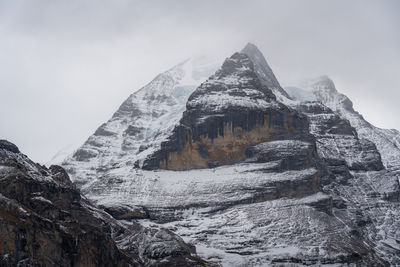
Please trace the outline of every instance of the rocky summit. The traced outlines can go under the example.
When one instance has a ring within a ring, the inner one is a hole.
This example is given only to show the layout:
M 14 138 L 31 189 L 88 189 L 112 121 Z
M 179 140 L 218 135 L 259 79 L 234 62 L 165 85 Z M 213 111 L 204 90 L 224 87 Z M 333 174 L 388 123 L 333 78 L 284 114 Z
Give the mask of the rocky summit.
M 56 166 L 47 168 L 34 163 L 20 153 L 16 145 L 0 140 L 0 224 L 0 235 L 6 242 L 0 243 L 1 263 L 7 266 L 15 264 L 105 266 L 393 266 L 400 265 L 400 133 L 395 130 L 380 129 L 367 122 L 353 107 L 351 100 L 337 90 L 333 81 L 324 75 L 296 87 L 282 87 L 259 49 L 252 43 L 216 66 L 214 62 L 188 60 L 159 75 L 147 85 L 129 96 L 111 118 L 97 129 L 82 146 Z

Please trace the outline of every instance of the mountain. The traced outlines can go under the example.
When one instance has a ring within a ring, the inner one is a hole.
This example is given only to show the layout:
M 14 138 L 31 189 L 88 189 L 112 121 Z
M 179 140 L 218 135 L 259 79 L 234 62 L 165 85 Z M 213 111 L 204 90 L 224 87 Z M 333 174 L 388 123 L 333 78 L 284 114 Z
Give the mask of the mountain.
M 146 228 L 136 223 L 125 223 L 116 220 L 106 212 L 98 208 L 83 196 L 70 180 L 68 175 L 62 167 L 54 165 L 48 168 L 33 162 L 19 151 L 15 145 L 5 140 L 0 140 L 0 249 L 1 253 L 0 266 L 173 266 L 211 266 L 196 256 L 194 248 L 168 230 Z
M 305 265 L 366 266 L 394 266 L 400 264 L 400 201 L 398 131 L 378 129 L 367 122 L 352 107 L 351 101 L 337 91 L 333 82 L 327 77 L 315 79 L 302 88 L 292 87 L 285 91 L 280 85 L 261 52 L 252 44 L 248 44 L 243 50 L 226 59 L 216 71 L 189 88 L 183 77 L 194 72 L 186 71 L 187 61 L 156 77 L 151 83 L 129 97 L 109 121 L 100 127 L 76 153 L 64 161 L 63 165 L 83 194 L 95 204 L 121 222 L 138 224 L 157 231 L 165 228 L 181 237 L 187 243 L 195 246 L 198 255 L 209 262 L 226 266 L 285 266 Z M 174 94 L 183 87 L 184 96 L 179 102 Z
M 248 43 L 242 50 L 241 53 L 247 55 L 253 63 L 255 67 L 255 71 L 261 83 L 265 86 L 272 90 L 278 99 L 280 99 L 283 97 L 287 98 L 291 98 L 287 93 L 281 86 L 275 76 L 272 70 L 268 64 L 260 50 L 252 43 Z

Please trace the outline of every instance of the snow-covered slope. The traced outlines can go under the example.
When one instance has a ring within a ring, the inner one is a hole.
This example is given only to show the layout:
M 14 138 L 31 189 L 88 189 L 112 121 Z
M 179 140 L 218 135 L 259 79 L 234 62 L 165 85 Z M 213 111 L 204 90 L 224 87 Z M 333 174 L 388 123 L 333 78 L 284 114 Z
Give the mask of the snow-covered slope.
M 197 86 L 216 70 L 215 63 L 189 59 L 154 78 L 150 83 L 128 97 L 114 114 L 112 118 L 98 128 L 94 134 L 71 156 L 63 161 L 63 165 L 71 175 L 74 182 L 81 183 L 97 178 L 110 169 L 126 165 L 130 166 L 141 165 L 144 159 L 159 147 L 179 121 L 185 108 L 187 99 Z
M 292 170 L 277 172 L 275 168 L 278 162 L 269 163 L 248 163 L 208 169 L 185 171 L 145 171 L 137 169 L 134 176 L 130 169 L 115 169 L 108 174 L 118 180 L 110 190 L 103 190 L 106 182 L 98 181 L 90 185 L 93 191 L 88 194 L 99 205 L 117 207 L 126 203 L 134 203 L 146 209 L 148 219 L 139 220 L 144 226 L 153 228 L 166 227 L 180 235 L 186 241 L 195 245 L 200 256 L 212 262 L 220 263 L 224 266 L 265 266 L 286 262 L 293 258 L 300 262 L 316 264 L 323 259 L 323 263 L 337 263 L 339 259 L 346 262 L 357 262 L 352 257 L 353 252 L 364 258 L 364 265 L 371 261 L 376 263 L 374 253 L 368 252 L 369 248 L 351 234 L 351 228 L 344 227 L 341 221 L 332 215 L 332 197 L 318 190 L 319 173 L 316 169 Z

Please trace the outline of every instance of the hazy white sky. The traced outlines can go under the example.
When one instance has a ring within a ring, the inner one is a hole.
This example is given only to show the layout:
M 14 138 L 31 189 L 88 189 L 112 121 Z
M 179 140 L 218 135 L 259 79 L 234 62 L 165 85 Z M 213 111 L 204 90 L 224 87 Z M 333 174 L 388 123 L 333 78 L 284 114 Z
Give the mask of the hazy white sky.
M 156 75 L 190 56 L 208 54 L 226 57 L 242 48 L 249 41 L 255 43 L 265 55 L 280 82 L 284 86 L 296 84 L 299 80 L 325 74 L 333 79 L 338 90 L 349 96 L 353 101 L 357 110 L 368 120 L 379 127 L 400 129 L 399 103 L 400 95 L 400 1 L 298 0 L 275 1 L 257 0 L 196 1 L 184 0 L 137 1 L 131 0 L 71 0 L 65 1 L 43 0 L 1 0 L 0 5 L 0 137 L 16 143 L 22 151 L 36 161 L 46 162 L 59 150 L 68 145 L 80 145 L 102 123 L 109 119 L 125 98 L 148 82 Z

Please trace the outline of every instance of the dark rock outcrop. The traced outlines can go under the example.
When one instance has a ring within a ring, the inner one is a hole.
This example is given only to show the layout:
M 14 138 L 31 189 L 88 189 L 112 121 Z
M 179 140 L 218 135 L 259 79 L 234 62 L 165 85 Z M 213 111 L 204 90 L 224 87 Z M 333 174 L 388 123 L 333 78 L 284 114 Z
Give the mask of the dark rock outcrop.
M 17 146 L 10 142 L 6 140 L 0 140 L 0 149 L 4 149 L 11 152 L 15 153 L 19 153 L 20 152 Z
M 73 187 L 74 186 L 69 177 L 67 173 L 61 166 L 55 165 L 51 165 L 49 168 L 49 170 L 54 180 L 61 184 L 69 187 Z
M 125 205 L 109 205 L 105 206 L 101 205 L 98 207 L 104 209 L 106 212 L 110 214 L 115 218 L 119 220 L 125 220 L 144 219 L 149 218 L 149 214 L 147 210 L 145 208 L 127 204 Z

